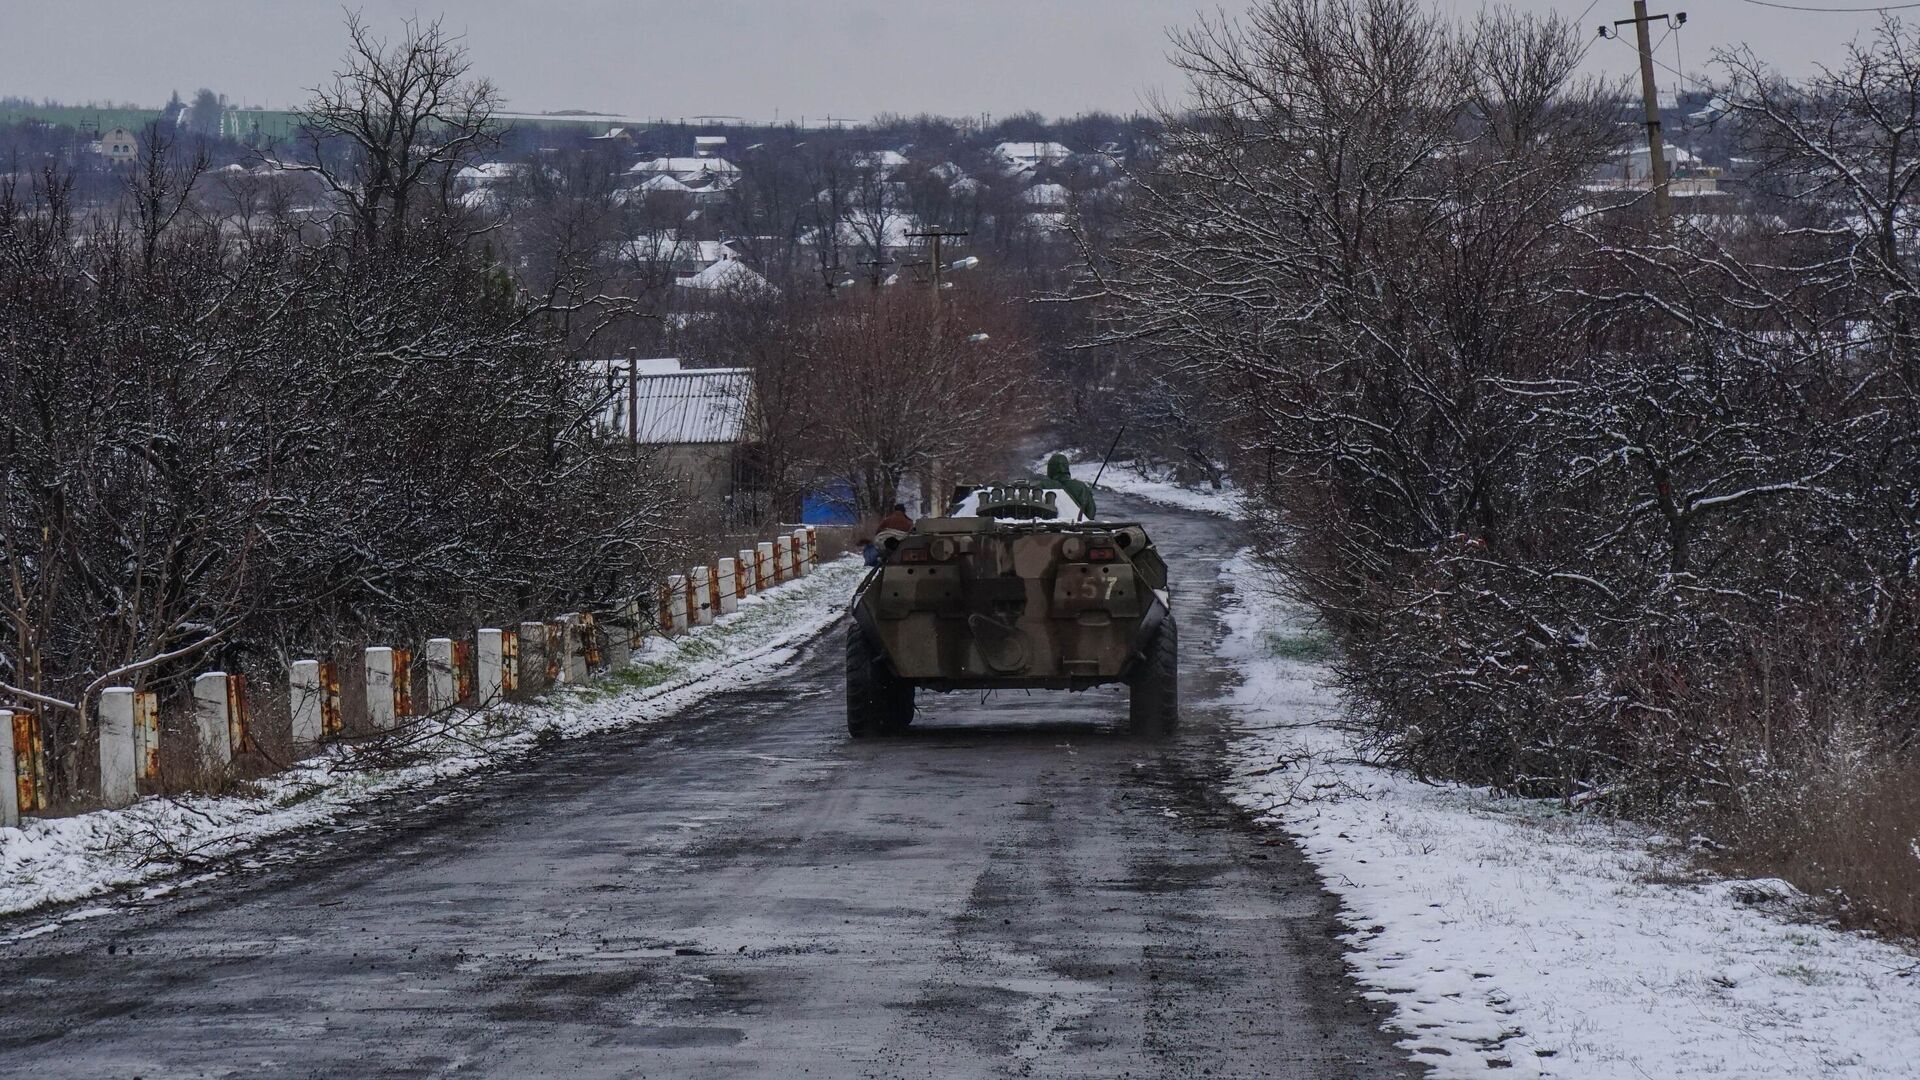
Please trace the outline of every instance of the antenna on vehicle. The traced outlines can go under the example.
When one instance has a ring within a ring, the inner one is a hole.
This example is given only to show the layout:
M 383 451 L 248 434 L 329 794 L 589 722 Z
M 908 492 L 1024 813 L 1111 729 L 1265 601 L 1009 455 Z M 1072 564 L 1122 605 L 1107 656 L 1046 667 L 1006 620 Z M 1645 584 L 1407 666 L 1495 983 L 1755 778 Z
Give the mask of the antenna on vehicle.
M 1123 424 L 1118 430 L 1105 456 L 1091 486 L 1096 488 L 1111 457 L 1117 448 L 1117 444 L 1123 436 L 1125 429 Z

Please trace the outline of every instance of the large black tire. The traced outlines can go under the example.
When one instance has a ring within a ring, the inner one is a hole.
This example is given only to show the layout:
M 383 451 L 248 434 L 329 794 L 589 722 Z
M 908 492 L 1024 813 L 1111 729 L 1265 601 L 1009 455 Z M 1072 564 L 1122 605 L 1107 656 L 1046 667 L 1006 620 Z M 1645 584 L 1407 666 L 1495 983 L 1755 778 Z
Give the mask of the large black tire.
M 914 696 L 912 684 L 895 676 L 857 624 L 848 626 L 847 639 L 846 689 L 848 731 L 853 738 L 898 733 L 910 725 L 914 714 Z
M 1158 737 L 1172 734 L 1178 723 L 1178 635 L 1173 617 L 1169 614 L 1158 629 L 1139 665 L 1129 680 L 1129 728 L 1136 735 Z

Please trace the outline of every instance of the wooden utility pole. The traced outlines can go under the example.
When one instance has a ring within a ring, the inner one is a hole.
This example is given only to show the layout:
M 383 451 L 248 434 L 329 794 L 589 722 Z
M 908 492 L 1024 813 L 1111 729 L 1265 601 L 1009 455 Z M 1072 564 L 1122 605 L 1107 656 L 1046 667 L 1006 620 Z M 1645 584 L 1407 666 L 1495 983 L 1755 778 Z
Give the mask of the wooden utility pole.
M 1667 20 L 1670 26 L 1677 27 L 1686 21 L 1686 13 L 1649 15 L 1646 0 L 1633 0 L 1634 17 L 1613 22 L 1615 27 L 1632 23 L 1635 27 L 1640 66 L 1645 121 L 1649 151 L 1649 168 L 1656 219 L 1662 226 L 1671 219 L 1671 207 L 1668 170 L 1665 156 L 1650 34 L 1650 22 L 1655 19 Z M 1607 32 L 1604 26 L 1601 33 L 1605 36 Z
M 924 238 L 929 240 L 931 245 L 930 260 L 931 271 L 930 276 L 936 299 L 941 288 L 941 274 L 944 267 L 942 252 L 942 242 L 945 237 L 963 237 L 969 235 L 967 230 L 949 231 L 937 226 L 929 230 L 905 234 L 909 238 Z

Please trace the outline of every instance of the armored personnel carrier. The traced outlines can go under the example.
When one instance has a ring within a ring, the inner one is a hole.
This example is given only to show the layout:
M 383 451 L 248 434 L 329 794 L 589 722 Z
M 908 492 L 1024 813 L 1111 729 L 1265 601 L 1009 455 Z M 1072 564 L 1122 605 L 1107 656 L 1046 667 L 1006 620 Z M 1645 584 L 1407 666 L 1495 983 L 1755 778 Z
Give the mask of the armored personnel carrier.
M 883 559 L 856 591 L 848 633 L 846 679 L 849 732 L 856 738 L 902 731 L 913 721 L 917 690 L 1036 689 L 1080 690 L 1122 682 L 1130 688 L 1129 725 L 1136 733 L 1158 735 L 1172 731 L 1178 712 L 1177 633 L 1170 607 L 1166 566 L 1140 524 L 1087 521 L 1069 494 L 1061 488 L 1014 485 L 964 490 L 946 516 L 921 518 L 908 533 L 885 538 Z

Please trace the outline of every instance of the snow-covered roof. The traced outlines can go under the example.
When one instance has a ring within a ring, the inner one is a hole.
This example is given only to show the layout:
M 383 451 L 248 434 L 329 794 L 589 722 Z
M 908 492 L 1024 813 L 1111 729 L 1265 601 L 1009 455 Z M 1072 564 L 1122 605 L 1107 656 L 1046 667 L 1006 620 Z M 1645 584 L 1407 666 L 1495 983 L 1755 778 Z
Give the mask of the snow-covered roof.
M 743 437 L 752 382 L 749 368 L 681 369 L 675 360 L 671 371 L 650 372 L 648 366 L 659 361 L 615 361 L 609 364 L 616 380 L 614 405 L 637 443 L 651 445 L 735 443 Z M 632 389 L 633 418 L 626 415 L 629 399 L 618 393 L 618 380 L 626 376 L 625 365 L 637 364 Z
M 1057 207 L 1064 206 L 1069 202 L 1070 192 L 1064 185 L 1056 183 L 1039 183 L 1031 186 L 1022 195 L 1022 200 L 1031 205 L 1046 207 Z
M 857 166 L 885 171 L 896 170 L 908 164 L 908 159 L 901 153 L 895 150 L 888 149 L 856 155 L 854 161 Z
M 687 278 L 676 280 L 675 285 L 685 288 L 712 291 L 725 290 L 740 290 L 755 291 L 772 288 L 771 284 L 762 276 L 737 259 L 726 258 L 717 261 Z
M 508 180 L 522 173 L 526 167 L 523 163 L 505 162 L 488 162 L 466 166 L 456 172 L 455 180 L 468 183 L 492 183 Z
M 667 173 L 679 175 L 687 175 L 703 173 L 737 173 L 739 168 L 723 158 L 692 156 L 688 157 L 659 157 L 636 163 L 626 171 L 632 174 Z
M 639 185 L 640 189 L 648 192 L 676 194 L 683 194 L 692 192 L 693 188 L 682 182 L 671 174 L 663 173 L 650 176 Z
M 1032 167 L 1042 164 L 1062 161 L 1072 156 L 1073 151 L 1061 143 L 1049 141 L 1031 142 L 1009 141 L 997 144 L 993 149 L 993 153 L 1002 160 L 1012 165 L 1022 167 Z

